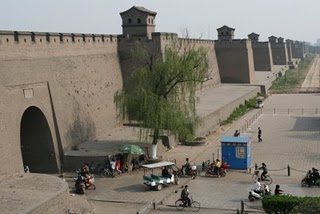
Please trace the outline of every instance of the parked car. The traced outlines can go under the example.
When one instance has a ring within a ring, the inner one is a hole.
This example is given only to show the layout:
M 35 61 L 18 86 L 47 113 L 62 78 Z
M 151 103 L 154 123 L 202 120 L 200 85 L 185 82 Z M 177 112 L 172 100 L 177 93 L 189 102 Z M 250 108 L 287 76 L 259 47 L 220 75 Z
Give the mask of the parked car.
M 263 108 L 264 104 L 263 99 L 264 101 L 264 97 L 260 96 L 256 98 L 256 108 Z

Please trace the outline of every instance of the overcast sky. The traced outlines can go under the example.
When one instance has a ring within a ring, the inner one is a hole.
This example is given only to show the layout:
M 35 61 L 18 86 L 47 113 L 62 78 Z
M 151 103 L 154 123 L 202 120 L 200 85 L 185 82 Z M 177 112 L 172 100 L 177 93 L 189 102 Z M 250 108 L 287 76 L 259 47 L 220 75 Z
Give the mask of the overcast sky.
M 320 38 L 320 0 L 0 0 L 0 30 L 34 31 L 45 32 L 93 33 L 111 33 L 120 34 L 122 33 L 120 13 L 134 6 L 142 6 L 153 11 L 157 12 L 156 21 L 156 32 L 174 32 L 182 35 L 183 29 L 188 28 L 189 33 L 193 38 L 217 39 L 217 34 L 216 29 L 224 25 L 235 28 L 235 38 L 246 38 L 249 33 L 254 32 L 260 34 L 260 41 L 266 41 L 268 37 L 272 35 L 288 39 L 304 41 L 315 43 L 316 39 Z

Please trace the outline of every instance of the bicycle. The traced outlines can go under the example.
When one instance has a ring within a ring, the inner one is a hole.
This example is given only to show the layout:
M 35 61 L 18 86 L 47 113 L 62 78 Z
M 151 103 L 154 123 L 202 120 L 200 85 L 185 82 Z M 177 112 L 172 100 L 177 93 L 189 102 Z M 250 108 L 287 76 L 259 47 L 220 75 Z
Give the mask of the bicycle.
M 272 177 L 269 175 L 265 175 L 264 179 L 262 180 L 261 181 L 268 185 L 272 184 Z M 258 179 L 259 177 L 260 179 L 260 170 L 255 170 L 253 176 L 252 174 L 252 179 L 255 183 Z
M 110 169 L 109 170 L 109 165 L 104 166 L 104 164 L 99 163 L 95 165 L 94 164 L 92 161 L 91 170 L 93 174 L 97 174 L 101 176 L 102 177 L 112 177 L 114 176 Z
M 194 212 L 198 212 L 200 209 L 200 203 L 196 201 L 194 201 L 192 195 L 190 197 L 191 205 L 190 207 L 186 206 L 184 206 L 185 201 L 181 198 L 180 198 L 175 202 L 175 206 L 177 210 L 181 211 L 185 208 L 189 208 Z

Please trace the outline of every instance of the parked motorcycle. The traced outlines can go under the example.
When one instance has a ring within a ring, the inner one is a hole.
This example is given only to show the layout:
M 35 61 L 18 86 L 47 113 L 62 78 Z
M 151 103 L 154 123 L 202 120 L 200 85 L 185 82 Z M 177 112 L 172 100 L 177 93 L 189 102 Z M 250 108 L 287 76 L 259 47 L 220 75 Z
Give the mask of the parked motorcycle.
M 270 189 L 269 189 L 268 185 L 265 185 L 264 190 L 262 193 L 259 193 L 255 192 L 252 188 L 249 192 L 249 196 L 248 197 L 249 201 L 253 202 L 254 200 L 258 200 L 263 198 L 264 195 L 270 195 L 272 194 Z
M 85 182 L 86 184 L 86 180 L 79 172 L 77 179 L 76 177 L 75 188 L 75 192 L 78 194 L 84 194 L 85 192 L 86 186 Z
M 222 177 L 226 176 L 227 170 L 227 169 L 230 168 L 230 165 L 226 163 L 228 162 L 222 162 L 221 166 L 219 170 L 219 175 L 215 170 L 214 164 L 211 164 L 206 170 L 205 176 L 212 176 L 219 177 L 220 174 L 221 178 Z

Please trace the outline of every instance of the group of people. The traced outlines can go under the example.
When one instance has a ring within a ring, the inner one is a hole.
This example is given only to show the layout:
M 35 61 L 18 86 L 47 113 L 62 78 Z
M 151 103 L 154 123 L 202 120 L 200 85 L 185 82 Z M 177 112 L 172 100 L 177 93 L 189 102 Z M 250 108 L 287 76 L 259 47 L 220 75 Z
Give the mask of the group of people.
M 78 179 L 76 181 L 76 187 L 82 183 L 80 182 L 84 182 L 85 183 L 85 187 L 87 188 L 91 187 L 95 187 L 94 183 L 93 185 L 94 179 L 93 175 L 91 175 L 90 170 L 89 164 L 85 163 L 84 163 L 78 176 Z
M 254 192 L 256 192 L 256 193 L 265 195 L 266 194 L 271 194 L 271 191 L 270 191 L 268 186 L 266 184 L 262 183 L 260 178 L 258 178 L 254 185 Z M 278 184 L 277 184 L 274 191 L 274 195 L 279 195 L 283 194 L 283 190 L 280 189 L 280 185 Z
M 317 169 L 313 167 L 312 169 L 308 171 L 307 176 L 307 182 L 309 187 L 316 183 L 319 178 L 320 180 L 320 175 L 318 169 Z

